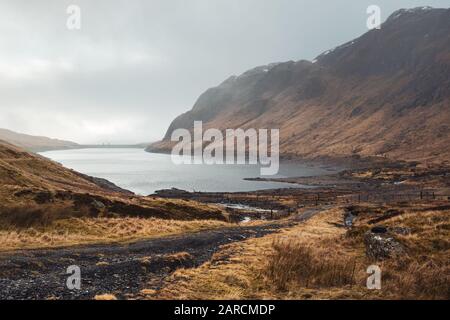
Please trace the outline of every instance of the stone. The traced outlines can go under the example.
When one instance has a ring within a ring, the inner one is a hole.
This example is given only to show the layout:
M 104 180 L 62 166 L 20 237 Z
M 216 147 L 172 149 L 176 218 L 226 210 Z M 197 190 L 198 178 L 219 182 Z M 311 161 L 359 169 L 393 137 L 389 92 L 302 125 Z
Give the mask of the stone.
M 344 223 L 345 227 L 350 228 L 353 226 L 353 223 L 356 217 L 356 216 L 351 213 L 347 213 L 346 215 L 345 213 L 344 219 Z
M 96 209 L 101 210 L 101 209 L 105 208 L 105 206 L 102 202 L 97 200 L 93 200 L 92 202 L 92 206 Z
M 404 248 L 401 243 L 397 241 L 394 237 L 387 233 L 374 233 L 370 231 L 365 233 L 364 238 L 366 249 L 366 255 L 370 258 L 377 260 L 381 260 L 388 259 L 393 257 L 397 257 L 404 254 L 405 252 Z

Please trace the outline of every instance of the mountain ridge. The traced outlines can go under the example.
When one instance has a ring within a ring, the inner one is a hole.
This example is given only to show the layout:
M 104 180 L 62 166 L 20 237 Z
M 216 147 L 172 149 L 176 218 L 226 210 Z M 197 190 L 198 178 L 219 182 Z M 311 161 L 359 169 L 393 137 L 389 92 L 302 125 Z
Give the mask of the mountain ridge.
M 223 130 L 227 128 L 280 128 L 280 150 L 282 155 L 303 158 L 360 156 L 364 157 L 379 156 L 402 160 L 414 160 L 440 162 L 450 159 L 450 44 L 450 9 L 421 8 L 397 10 L 384 22 L 380 30 L 371 30 L 360 37 L 321 54 L 313 61 L 301 60 L 273 64 L 252 69 L 239 76 L 230 77 L 217 87 L 211 88 L 201 95 L 192 109 L 176 118 L 171 124 L 163 140 L 148 147 L 147 152 L 169 152 L 173 144 L 170 140 L 171 133 L 178 128 L 192 129 L 193 120 L 204 121 L 204 128 L 217 128 Z

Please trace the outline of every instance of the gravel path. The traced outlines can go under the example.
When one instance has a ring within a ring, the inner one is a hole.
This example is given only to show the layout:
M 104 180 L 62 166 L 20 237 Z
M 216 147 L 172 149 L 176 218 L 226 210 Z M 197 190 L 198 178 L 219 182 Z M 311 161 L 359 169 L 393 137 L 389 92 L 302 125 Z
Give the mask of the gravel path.
M 143 288 L 158 289 L 162 284 L 164 279 L 177 269 L 181 267 L 190 268 L 198 266 L 209 260 L 221 245 L 244 240 L 249 238 L 262 237 L 268 234 L 276 232 L 281 228 L 292 226 L 313 216 L 319 210 L 309 210 L 292 220 L 259 226 L 243 226 L 214 230 L 140 241 L 129 244 L 96 245 L 70 248 L 43 250 L 27 250 L 0 256 L 0 299 L 92 299 L 96 294 L 114 293 L 118 298 L 126 298 L 130 296 L 136 296 Z M 81 271 L 81 290 L 69 290 L 66 285 L 67 278 L 71 275 L 66 273 L 67 268 L 72 265 L 79 266 Z M 170 256 L 180 252 L 186 252 L 190 254 L 190 259 L 175 259 Z

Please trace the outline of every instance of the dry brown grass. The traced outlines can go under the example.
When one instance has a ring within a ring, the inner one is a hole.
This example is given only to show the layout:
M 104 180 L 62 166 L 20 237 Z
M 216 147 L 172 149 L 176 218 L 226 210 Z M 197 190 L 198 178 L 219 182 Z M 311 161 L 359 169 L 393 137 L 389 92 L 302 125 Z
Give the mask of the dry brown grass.
M 161 290 L 147 297 L 149 299 L 250 299 L 256 296 L 255 290 L 256 286 L 253 282 L 255 274 L 251 274 L 255 269 L 253 267 L 259 263 L 254 260 L 259 259 L 259 255 L 249 249 L 249 251 L 243 251 L 244 248 L 238 244 L 224 246 L 220 252 L 214 255 L 213 259 L 198 268 L 190 269 L 179 269 L 170 277 L 166 286 Z
M 317 248 L 317 244 L 311 243 L 307 244 L 289 241 L 282 241 L 278 240 L 273 243 L 273 252 L 268 258 L 268 263 L 264 274 L 271 280 L 278 290 L 287 290 L 292 282 L 302 287 L 310 288 L 343 286 L 356 284 L 355 274 L 356 270 L 362 268 L 357 263 L 355 258 L 348 257 L 336 251 L 332 251 L 328 248 L 321 246 Z
M 36 188 L 48 190 L 54 190 L 58 189 L 85 192 L 91 192 L 101 194 L 112 194 L 95 184 L 83 178 L 78 174 L 70 170 L 55 162 L 49 160 L 41 156 L 27 152 L 20 148 L 1 141 L 0 142 L 0 184 L 8 188 L 25 187 Z
M 0 223 L 1 229 L 5 230 L 24 229 L 34 227 L 45 227 L 50 225 L 57 220 L 73 217 L 85 217 L 89 216 L 89 208 L 83 207 L 75 209 L 74 207 L 64 203 L 54 203 L 50 204 L 26 204 L 28 205 L 20 204 L 9 206 L 0 206 Z
M 450 299 L 450 266 L 448 260 L 448 256 L 446 257 L 447 261 L 440 258 L 436 259 L 431 256 L 424 256 L 418 259 L 416 258 L 409 258 L 404 261 L 391 261 L 382 265 L 384 284 L 384 291 L 390 293 L 393 297 L 403 299 Z
M 115 295 L 111 294 L 102 294 L 100 295 L 96 295 L 94 298 L 94 300 L 104 301 L 117 300 L 117 297 Z
M 179 262 L 184 261 L 193 260 L 193 258 L 191 254 L 187 252 L 179 252 L 177 253 L 171 254 L 167 256 L 166 255 L 166 260 Z
M 412 208 L 407 208 L 399 215 L 382 223 L 389 227 L 404 227 L 411 228 L 412 232 L 410 235 L 396 236 L 407 248 L 407 256 L 400 260 L 389 260 L 383 263 L 385 291 L 390 292 L 396 297 L 407 299 L 450 299 L 450 210 L 447 203 L 437 204 L 417 204 Z
M 293 241 L 278 243 L 274 243 L 274 253 L 270 256 L 266 272 L 267 278 L 281 290 L 293 290 L 297 287 L 301 288 L 316 287 L 320 288 L 339 287 L 343 288 L 350 287 L 347 291 L 361 291 L 364 286 L 367 275 L 363 271 L 371 264 L 379 265 L 382 270 L 382 290 L 373 297 L 382 298 L 405 299 L 450 299 L 450 276 L 449 231 L 450 211 L 447 206 L 437 205 L 430 207 L 426 204 L 414 204 L 411 208 L 404 205 L 400 207 L 392 207 L 381 210 L 376 207 L 363 207 L 354 228 L 343 237 L 318 241 L 309 244 Z M 364 233 L 373 226 L 366 223 L 381 218 L 382 224 L 387 227 L 404 227 L 413 231 L 408 235 L 396 235 L 396 238 L 406 247 L 406 254 L 400 258 L 383 261 L 373 261 L 365 256 L 362 245 Z M 387 209 L 396 210 L 397 214 L 392 216 Z
M 104 197 L 93 195 L 46 191 L 39 192 L 32 190 L 17 189 L 17 191 L 25 194 L 24 198 L 20 198 L 13 204 L 8 202 L 0 204 L 0 251 L 20 249 L 57 247 L 83 244 L 117 242 L 124 242 L 136 240 L 230 226 L 222 209 L 192 201 L 174 200 L 146 197 L 134 197 L 117 199 L 113 197 Z M 32 198 L 41 194 L 45 195 L 46 203 L 37 204 Z M 94 206 L 94 201 L 101 202 L 103 207 Z
M 167 282 L 166 286 L 148 298 L 155 299 L 450 299 L 449 234 L 449 226 L 450 210 L 433 210 L 425 205 L 415 204 L 411 208 L 403 205 L 401 214 L 383 221 L 383 225 L 408 227 L 414 231 L 411 235 L 396 236 L 406 248 L 406 255 L 401 258 L 382 261 L 373 261 L 366 257 L 363 235 L 368 228 L 367 221 L 384 215 L 384 210 L 362 209 L 363 214 L 358 218 L 355 228 L 350 232 L 338 225 L 343 223 L 343 209 L 335 208 L 322 213 L 302 225 L 284 230 L 280 233 L 225 246 L 208 262 L 196 269 L 182 269 L 175 272 Z M 368 290 L 366 286 L 367 276 L 366 271 L 367 267 L 374 264 L 379 265 L 382 271 L 382 290 Z
M 156 294 L 157 292 L 156 290 L 148 289 L 144 289 L 140 291 L 140 294 L 144 296 L 152 296 Z
M 142 218 L 71 218 L 56 220 L 45 226 L 37 226 L 28 228 L 0 230 L 0 251 L 20 249 L 58 247 L 94 243 L 125 242 L 142 239 L 165 236 L 216 228 L 231 226 L 231 224 L 215 220 L 197 220 L 189 221 L 167 220 L 152 218 L 148 219 Z
M 305 224 L 284 230 L 279 234 L 273 234 L 257 239 L 250 239 L 243 242 L 235 243 L 223 246 L 220 251 L 216 253 L 210 261 L 195 269 L 181 269 L 176 271 L 168 281 L 166 286 L 150 299 L 297 299 L 306 296 L 319 296 L 316 289 L 292 287 L 292 283 L 287 285 L 292 289 L 281 290 L 277 289 L 276 284 L 268 277 L 267 268 L 271 257 L 275 254 L 274 243 L 287 243 L 293 242 L 309 243 L 313 241 L 327 241 L 344 234 L 345 230 L 330 227 L 329 221 L 334 221 L 343 211 L 339 209 L 332 209 L 313 218 Z M 342 295 L 341 289 L 330 288 L 325 296 L 322 291 L 321 298 L 326 296 L 330 298 Z

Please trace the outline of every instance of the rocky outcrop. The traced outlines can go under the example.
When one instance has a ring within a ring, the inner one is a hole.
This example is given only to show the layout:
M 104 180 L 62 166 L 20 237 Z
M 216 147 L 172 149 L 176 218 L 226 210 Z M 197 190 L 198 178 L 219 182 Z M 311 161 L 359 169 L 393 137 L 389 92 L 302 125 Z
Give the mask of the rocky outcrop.
M 106 179 L 95 177 L 94 177 L 87 175 L 74 171 L 73 172 L 73 173 L 93 183 L 106 190 L 107 190 L 124 194 L 129 195 L 134 195 L 134 193 L 128 190 L 122 188 L 113 183 Z
M 399 257 L 405 253 L 405 250 L 403 246 L 393 235 L 389 233 L 386 227 L 379 226 L 373 228 L 369 231 L 365 233 L 364 238 L 365 245 L 366 249 L 366 255 L 370 258 L 376 260 L 383 260 L 395 257 Z

